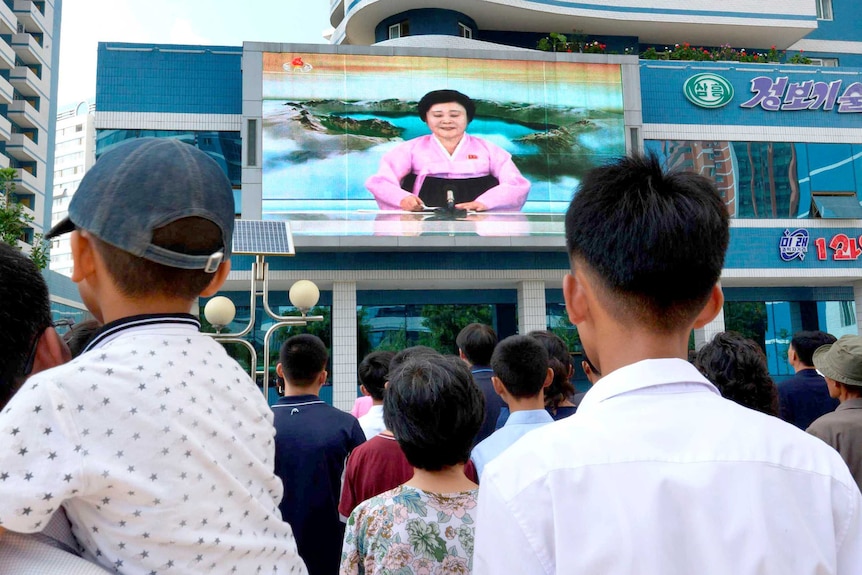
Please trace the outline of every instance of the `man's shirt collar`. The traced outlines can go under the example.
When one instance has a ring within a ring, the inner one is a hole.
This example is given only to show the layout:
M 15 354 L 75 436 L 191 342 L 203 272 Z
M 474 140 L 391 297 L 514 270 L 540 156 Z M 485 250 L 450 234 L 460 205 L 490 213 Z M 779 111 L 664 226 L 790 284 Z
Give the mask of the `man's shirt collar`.
M 190 314 L 142 314 L 119 319 L 106 324 L 98 331 L 89 344 L 85 347 L 84 352 L 99 348 L 120 336 L 133 331 L 144 330 L 153 326 L 160 325 L 184 326 L 196 333 L 200 332 L 200 321 L 194 316 Z
M 544 409 L 537 410 L 525 410 L 512 412 L 509 416 L 504 426 L 523 424 L 549 423 L 554 421 L 551 415 Z
M 720 395 L 718 389 L 711 383 L 689 362 L 676 358 L 643 360 L 620 368 L 602 377 L 585 395 L 578 408 L 579 413 L 594 408 L 601 402 L 626 393 L 638 391 L 650 393 L 681 393 L 695 391 L 708 391 Z

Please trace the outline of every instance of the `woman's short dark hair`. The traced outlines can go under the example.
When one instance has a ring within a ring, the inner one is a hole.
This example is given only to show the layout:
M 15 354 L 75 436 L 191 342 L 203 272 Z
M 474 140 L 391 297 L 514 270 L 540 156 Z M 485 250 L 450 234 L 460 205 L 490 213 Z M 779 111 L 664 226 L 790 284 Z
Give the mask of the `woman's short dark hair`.
M 779 411 L 777 388 L 769 374 L 765 354 L 757 343 L 735 332 L 730 331 L 719 333 L 697 353 L 694 364 L 719 390 L 724 397 L 742 405 L 772 415 L 778 415 Z
M 574 386 L 569 378 L 573 370 L 573 364 L 571 356 L 565 342 L 558 336 L 552 332 L 544 330 L 538 330 L 527 333 L 529 337 L 536 339 L 547 351 L 549 355 L 549 365 L 554 373 L 553 381 L 544 391 L 546 408 L 554 410 L 562 403 L 573 396 L 575 392 Z
M 424 470 L 435 471 L 468 461 L 474 440 L 485 417 L 484 396 L 474 381 L 467 365 L 457 357 L 425 354 L 420 354 L 393 368 L 389 375 L 389 385 L 384 397 L 384 421 L 387 429 L 391 430 L 411 466 Z
M 409 360 L 419 356 L 427 355 L 438 356 L 442 355 L 437 350 L 429 346 L 417 345 L 403 349 L 395 354 L 393 358 L 390 361 L 389 371 L 390 373 Z
M 472 120 L 475 114 L 475 105 L 469 97 L 462 93 L 455 90 L 447 89 L 437 90 L 426 93 L 420 100 L 418 104 L 418 114 L 422 120 L 427 122 L 426 117 L 429 110 L 433 105 L 452 102 L 457 103 L 464 107 L 467 117 L 468 123 Z

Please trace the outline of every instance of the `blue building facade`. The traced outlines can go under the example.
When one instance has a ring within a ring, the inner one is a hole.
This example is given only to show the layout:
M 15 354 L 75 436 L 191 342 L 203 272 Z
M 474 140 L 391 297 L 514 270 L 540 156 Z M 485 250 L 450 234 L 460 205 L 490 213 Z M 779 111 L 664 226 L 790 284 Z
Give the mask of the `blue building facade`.
M 99 153 L 125 139 L 147 135 L 181 138 L 215 156 L 235 184 L 239 216 L 250 220 L 265 217 L 263 184 L 273 144 L 262 135 L 273 123 L 266 111 L 267 70 L 276 56 L 284 58 L 286 78 L 298 79 L 314 65 L 321 71 L 328 58 L 374 57 L 423 58 L 443 54 L 450 58 L 517 58 L 621 66 L 626 149 L 655 152 L 668 166 L 682 167 L 710 177 L 723 194 L 732 218 L 731 244 L 722 280 L 727 302 L 722 316 L 693 336 L 699 344 L 723 329 L 735 329 L 760 342 L 767 354 L 771 371 L 777 380 L 792 373 L 785 359 L 790 336 L 801 329 L 822 329 L 838 335 L 858 332 L 862 295 L 862 70 L 851 67 L 854 54 L 838 52 L 839 67 L 779 63 L 658 61 L 622 54 L 626 45 L 640 50 L 682 38 L 694 19 L 706 23 L 702 45 L 720 46 L 719 36 L 751 38 L 753 29 L 763 30 L 760 49 L 792 50 L 799 42 L 829 42 L 845 50 L 857 50 L 849 1 L 833 0 L 831 20 L 817 18 L 819 4 L 805 0 L 751 14 L 697 2 L 670 15 L 637 2 L 609 13 L 607 7 L 577 2 L 533 2 L 550 16 L 530 30 L 516 28 L 520 8 L 500 9 L 495 17 L 481 1 L 430 10 L 413 10 L 404 2 L 343 2 L 332 4 L 333 46 L 246 43 L 242 48 L 100 43 L 96 122 Z M 550 218 L 547 224 L 528 223 L 534 234 L 520 238 L 452 234 L 445 230 L 413 236 L 404 224 L 396 237 L 361 236 L 367 221 L 343 221 L 330 212 L 292 222 L 297 256 L 268 259 L 273 308 L 279 313 L 291 313 L 286 291 L 298 279 L 312 279 L 322 288 L 319 312 L 328 318 L 316 329 L 331 346 L 332 402 L 343 408 L 353 403 L 357 360 L 373 348 L 418 343 L 441 345 L 443 315 L 492 322 L 501 335 L 549 328 L 566 337 L 573 352 L 579 353 L 577 334 L 565 317 L 560 281 L 568 266 L 563 247 L 561 218 Z M 589 40 L 620 47 L 620 55 L 543 54 L 532 49 L 571 13 Z M 248 273 L 253 259 L 238 255 L 225 292 L 238 306 L 237 331 L 249 314 Z M 603 33 L 606 19 L 627 18 L 614 35 Z M 268 324 L 258 309 L 257 344 Z M 285 143 L 278 152 L 288 159 L 300 153 Z M 287 113 L 290 100 L 271 106 L 275 114 Z M 722 25 L 723 18 L 744 16 L 735 26 Z M 377 4 L 376 18 L 368 17 L 368 6 Z M 364 42 L 381 48 L 349 45 Z

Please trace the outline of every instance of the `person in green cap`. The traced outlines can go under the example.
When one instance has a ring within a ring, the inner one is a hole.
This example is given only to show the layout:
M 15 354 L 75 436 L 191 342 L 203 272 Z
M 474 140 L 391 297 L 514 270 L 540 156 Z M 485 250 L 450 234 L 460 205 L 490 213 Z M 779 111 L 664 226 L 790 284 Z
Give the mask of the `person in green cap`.
M 833 344 L 823 345 L 814 352 L 813 359 L 815 367 L 825 378 L 831 397 L 839 400 L 840 404 L 835 411 L 824 415 L 817 419 L 808 427 L 807 432 L 821 439 L 836 449 L 846 462 L 856 482 L 862 491 L 862 336 L 845 335 Z

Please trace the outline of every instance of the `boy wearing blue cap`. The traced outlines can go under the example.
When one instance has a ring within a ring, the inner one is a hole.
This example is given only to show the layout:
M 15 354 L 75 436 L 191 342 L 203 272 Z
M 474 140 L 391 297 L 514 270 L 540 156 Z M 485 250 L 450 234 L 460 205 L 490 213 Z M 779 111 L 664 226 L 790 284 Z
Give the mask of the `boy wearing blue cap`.
M 199 296 L 214 295 L 229 274 L 234 214 L 232 187 L 217 163 L 194 147 L 170 139 L 138 139 L 107 152 L 84 177 L 70 205 L 69 216 L 48 233 L 49 238 L 70 231 L 74 265 L 73 278 L 90 313 L 105 324 L 80 357 L 63 366 L 34 376 L 0 414 L 0 436 L 9 448 L 0 453 L 0 526 L 19 532 L 37 532 L 60 504 L 65 508 L 85 555 L 114 571 L 133 573 L 306 573 L 288 523 L 282 522 L 278 507 L 284 488 L 273 472 L 274 451 L 272 413 L 256 385 L 218 343 L 199 332 L 199 321 L 188 312 Z

